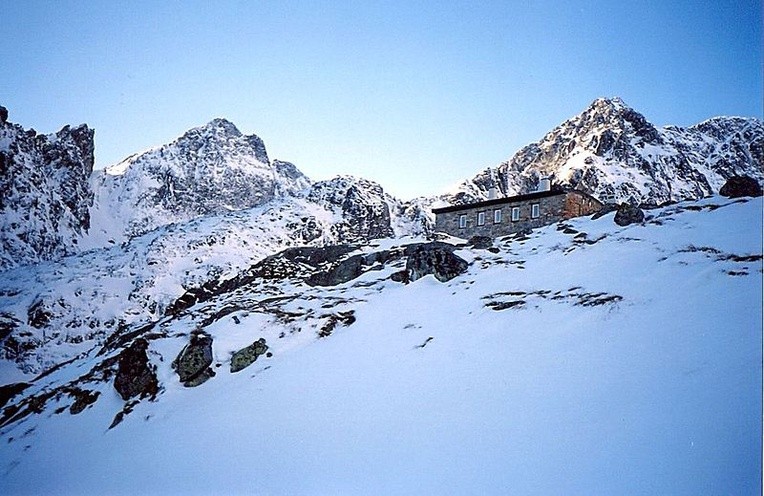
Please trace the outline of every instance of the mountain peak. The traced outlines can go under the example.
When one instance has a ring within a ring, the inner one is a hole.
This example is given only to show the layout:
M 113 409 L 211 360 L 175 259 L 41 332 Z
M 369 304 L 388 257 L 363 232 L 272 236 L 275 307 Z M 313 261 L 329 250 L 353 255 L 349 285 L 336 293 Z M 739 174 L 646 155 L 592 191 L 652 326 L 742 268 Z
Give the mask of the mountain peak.
M 188 132 L 186 134 L 197 132 L 204 134 L 209 133 L 222 134 L 231 137 L 237 137 L 242 135 L 238 128 L 230 121 L 224 118 L 215 118 L 204 125 L 192 129 Z

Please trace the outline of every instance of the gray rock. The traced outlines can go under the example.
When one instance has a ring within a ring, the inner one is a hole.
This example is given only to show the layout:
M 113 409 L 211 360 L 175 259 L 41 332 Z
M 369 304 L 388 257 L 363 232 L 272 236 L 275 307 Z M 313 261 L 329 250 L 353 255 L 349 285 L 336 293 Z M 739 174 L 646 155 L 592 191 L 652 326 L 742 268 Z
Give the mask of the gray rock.
M 261 338 L 245 348 L 234 352 L 231 358 L 230 371 L 234 373 L 242 370 L 255 362 L 260 355 L 264 355 L 267 351 L 268 347 L 264 338 Z
M 624 226 L 636 223 L 640 223 L 644 221 L 645 217 L 644 212 L 639 207 L 624 203 L 619 206 L 613 221 L 620 226 Z
M 305 281 L 314 286 L 332 286 L 344 283 L 354 279 L 366 272 L 370 270 L 380 269 L 382 265 L 393 259 L 400 257 L 403 253 L 385 250 L 377 252 L 356 255 L 341 261 L 336 265 L 327 270 L 313 274 Z
M 144 339 L 137 339 L 129 347 L 124 349 L 119 355 L 118 370 L 113 385 L 124 401 L 137 396 L 144 397 L 152 397 L 157 394 L 159 387 L 158 381 L 154 370 L 149 363 L 147 354 L 148 342 Z
M 719 194 L 730 198 L 745 197 L 745 196 L 754 197 L 762 196 L 762 188 L 754 178 L 747 176 L 734 176 L 729 178 L 720 190 Z
M 72 415 L 76 415 L 82 412 L 89 406 L 95 403 L 100 395 L 99 391 L 84 390 L 77 388 L 73 388 L 69 391 L 69 395 L 76 401 L 70 406 L 70 412 Z
M 469 245 L 476 249 L 487 249 L 493 247 L 493 241 L 490 237 L 486 236 L 472 236 L 468 241 Z
M 215 375 L 214 371 L 209 367 L 212 363 L 212 336 L 202 331 L 192 333 L 189 344 L 184 347 L 174 361 L 172 365 L 178 374 L 180 381 L 187 387 L 194 387 L 204 382 Z
M 436 242 L 416 245 L 408 256 L 406 267 L 409 281 L 414 281 L 429 274 L 433 274 L 440 282 L 445 282 L 463 273 L 467 270 L 469 264 L 464 260 L 453 253 L 453 247 L 444 243 Z

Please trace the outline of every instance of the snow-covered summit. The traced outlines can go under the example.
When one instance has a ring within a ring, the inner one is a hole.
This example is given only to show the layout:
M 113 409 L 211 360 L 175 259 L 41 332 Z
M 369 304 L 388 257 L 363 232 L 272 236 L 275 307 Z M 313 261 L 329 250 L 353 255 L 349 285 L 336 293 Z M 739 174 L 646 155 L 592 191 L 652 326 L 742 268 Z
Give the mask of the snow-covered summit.
M 263 140 L 255 135 L 243 135 L 231 121 L 218 118 L 205 125 L 191 129 L 172 142 L 130 157 L 106 170 L 95 173 L 91 181 L 95 196 L 91 245 L 96 246 L 109 239 L 117 241 L 145 233 L 166 224 L 185 221 L 201 216 L 248 208 L 267 203 L 279 195 L 292 194 L 305 188 L 311 182 L 296 167 L 285 162 L 270 162 Z
M 726 179 L 734 175 L 749 175 L 764 184 L 764 124 L 756 118 L 717 117 L 688 128 L 669 126 L 659 129 L 619 98 L 599 98 L 580 114 L 564 122 L 548 133 L 538 142 L 525 146 L 506 162 L 481 172 L 471 179 L 465 181 L 445 197 L 450 203 L 464 203 L 487 198 L 489 190 L 494 187 L 502 197 L 534 191 L 541 178 L 550 178 L 554 184 L 583 190 L 604 201 L 654 204 L 700 198 L 716 193 Z

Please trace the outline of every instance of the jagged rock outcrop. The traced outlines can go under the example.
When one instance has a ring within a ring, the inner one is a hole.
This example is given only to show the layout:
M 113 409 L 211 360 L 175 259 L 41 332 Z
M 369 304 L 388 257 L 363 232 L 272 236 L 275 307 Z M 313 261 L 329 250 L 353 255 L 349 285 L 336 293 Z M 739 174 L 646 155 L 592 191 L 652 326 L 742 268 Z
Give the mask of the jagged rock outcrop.
M 266 354 L 268 347 L 264 338 L 261 338 L 250 345 L 233 353 L 230 365 L 230 372 L 235 373 L 240 371 L 249 366 L 256 361 L 259 356 Z
M 719 192 L 722 195 L 731 198 L 742 197 L 746 196 L 755 197 L 762 196 L 762 188 L 756 180 L 747 176 L 733 176 L 723 185 Z
M 210 366 L 212 363 L 212 344 L 213 340 L 211 336 L 204 332 L 194 332 L 191 336 L 190 341 L 181 351 L 172 364 L 181 381 L 185 387 L 195 387 L 205 382 L 210 378 L 216 375 Z
M 39 134 L 33 129 L 28 130 L 7 120 L 7 110 L 3 110 L 0 122 L 0 270 L 22 264 L 55 258 L 76 252 L 79 243 L 90 227 L 90 207 L 94 198 L 88 182 L 94 164 L 94 131 L 85 125 L 73 127 L 65 126 L 55 134 Z
M 114 387 L 125 401 L 137 396 L 142 397 L 153 397 L 158 393 L 159 385 L 156 373 L 147 356 L 148 342 L 144 339 L 137 339 L 128 347 L 123 349 L 119 356 L 117 372 L 114 381 Z
M 538 142 L 523 147 L 508 161 L 495 168 L 488 168 L 460 185 L 459 189 L 441 198 L 451 204 L 461 204 L 487 199 L 489 190 L 495 188 L 500 197 L 533 192 L 542 178 L 550 178 L 554 185 L 582 190 L 606 203 L 623 203 L 657 205 L 667 202 L 701 198 L 716 193 L 727 178 L 737 175 L 749 175 L 759 183 L 764 183 L 764 123 L 756 118 L 717 117 L 687 128 L 672 126 L 658 129 L 643 116 L 618 98 L 596 100 L 582 113 L 566 121 L 548 133 Z
M 620 226 L 626 226 L 632 224 L 644 222 L 645 216 L 644 211 L 637 206 L 627 204 L 622 204 L 618 206 L 614 219 L 614 222 Z
M 385 193 L 379 184 L 363 179 L 346 176 L 342 176 L 326 181 L 314 183 L 307 196 L 307 200 L 325 207 L 340 218 L 330 226 L 332 236 L 338 243 L 353 243 L 381 238 L 392 237 L 394 233 L 391 223 L 391 204 L 395 203 L 394 199 Z

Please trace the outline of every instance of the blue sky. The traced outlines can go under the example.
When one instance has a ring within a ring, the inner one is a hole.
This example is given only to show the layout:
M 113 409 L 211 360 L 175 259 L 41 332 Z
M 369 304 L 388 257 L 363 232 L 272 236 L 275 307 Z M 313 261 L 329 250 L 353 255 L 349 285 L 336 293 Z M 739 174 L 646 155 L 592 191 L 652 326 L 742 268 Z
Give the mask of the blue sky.
M 257 1 L 44 2 L 7 0 L 0 7 L 4 35 L 0 48 L 0 103 L 9 109 L 11 121 L 49 133 L 68 123 L 86 123 L 96 129 L 96 167 L 111 165 L 129 154 L 166 142 L 218 116 L 230 119 L 244 132 L 263 137 L 270 157 L 291 161 L 314 180 L 350 173 L 378 181 L 387 190 L 403 198 L 436 193 L 488 166 L 495 166 L 601 96 L 618 96 L 657 125 L 690 125 L 719 114 L 762 117 L 762 14 L 759 0 L 688 1 L 464 2 L 455 1 L 327 2 Z

